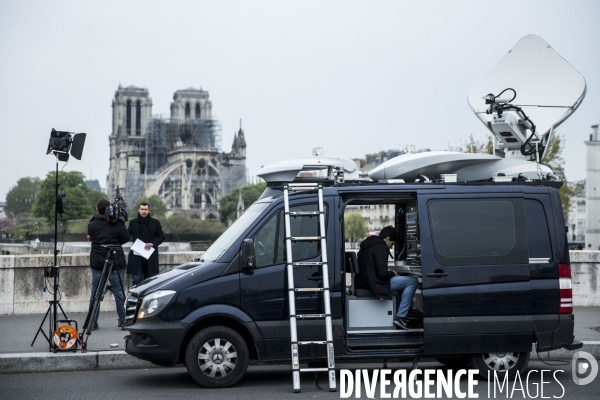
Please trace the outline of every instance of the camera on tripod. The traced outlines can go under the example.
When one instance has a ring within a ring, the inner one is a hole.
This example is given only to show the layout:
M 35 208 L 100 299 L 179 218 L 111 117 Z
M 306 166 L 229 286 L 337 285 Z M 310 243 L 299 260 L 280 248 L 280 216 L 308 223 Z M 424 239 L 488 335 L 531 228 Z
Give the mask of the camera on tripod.
M 111 223 L 115 223 L 119 221 L 124 222 L 128 221 L 128 214 L 125 208 L 124 202 L 122 197 L 117 196 L 112 204 L 111 204 L 106 208 L 104 216 L 107 221 Z

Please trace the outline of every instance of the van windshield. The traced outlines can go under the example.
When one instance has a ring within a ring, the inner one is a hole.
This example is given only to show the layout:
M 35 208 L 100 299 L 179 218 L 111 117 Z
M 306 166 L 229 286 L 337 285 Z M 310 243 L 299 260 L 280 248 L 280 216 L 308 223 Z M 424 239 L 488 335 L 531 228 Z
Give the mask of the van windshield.
M 252 205 L 212 244 L 202 257 L 201 261 L 206 262 L 213 262 L 218 260 L 231 246 L 240 236 L 262 213 L 270 204 L 269 202 L 263 202 L 259 203 L 255 203 Z

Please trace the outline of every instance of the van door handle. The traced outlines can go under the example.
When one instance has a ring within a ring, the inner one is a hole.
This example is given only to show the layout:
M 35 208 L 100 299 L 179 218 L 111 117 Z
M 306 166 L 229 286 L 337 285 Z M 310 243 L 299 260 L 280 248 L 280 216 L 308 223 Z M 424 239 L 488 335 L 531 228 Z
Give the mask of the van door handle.
M 429 273 L 425 275 L 428 277 L 440 278 L 443 277 L 448 276 L 448 273 L 442 272 L 435 272 L 433 273 Z
M 323 276 L 321 275 L 313 275 L 309 277 L 306 278 L 309 280 L 314 281 L 318 281 L 323 280 Z

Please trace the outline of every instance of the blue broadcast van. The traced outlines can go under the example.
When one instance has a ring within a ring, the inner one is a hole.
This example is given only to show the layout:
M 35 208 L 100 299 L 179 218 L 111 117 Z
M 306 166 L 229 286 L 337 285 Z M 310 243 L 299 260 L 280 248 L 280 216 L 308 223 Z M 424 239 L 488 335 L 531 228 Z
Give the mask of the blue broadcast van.
M 562 348 L 575 349 L 582 345 L 574 340 L 570 264 L 563 212 L 556 183 L 533 181 L 466 183 L 394 183 L 382 181 L 374 183 L 354 182 L 323 184 L 323 202 L 325 211 L 329 283 L 335 359 L 341 361 L 435 358 L 449 366 L 478 368 L 484 377 L 488 369 L 514 374 L 527 366 L 532 345 L 540 351 Z M 184 364 L 195 382 L 206 387 L 229 387 L 242 378 L 251 359 L 259 363 L 290 362 L 290 322 L 286 264 L 283 184 L 270 183 L 263 195 L 198 259 L 151 278 L 130 290 L 126 303 L 126 353 L 159 365 Z M 358 273 L 355 252 L 346 250 L 344 232 L 344 213 L 348 209 L 372 206 L 393 210 L 394 219 L 389 221 L 403 239 L 395 245 L 393 267 L 420 278 L 421 284 L 412 305 L 423 313 L 423 329 L 397 330 L 392 323 L 397 300 L 381 300 L 353 287 L 354 274 Z M 294 281 L 299 288 L 316 288 L 323 280 L 319 266 L 294 269 Z M 296 313 L 323 313 L 323 292 L 296 295 Z M 314 211 L 319 207 L 316 192 L 289 194 L 290 211 Z M 320 261 L 322 253 L 320 242 L 293 243 L 292 251 L 300 261 Z M 304 236 L 319 235 L 318 218 L 291 218 L 292 231 Z M 323 320 L 298 320 L 298 333 L 307 339 L 323 338 Z M 315 346 L 300 349 L 300 363 L 316 363 L 326 361 L 325 351 Z

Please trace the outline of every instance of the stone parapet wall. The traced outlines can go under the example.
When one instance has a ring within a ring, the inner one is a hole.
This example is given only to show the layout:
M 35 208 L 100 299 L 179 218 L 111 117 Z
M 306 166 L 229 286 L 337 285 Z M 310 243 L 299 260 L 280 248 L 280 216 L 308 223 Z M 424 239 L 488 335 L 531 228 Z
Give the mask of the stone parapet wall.
M 599 280 L 600 270 L 600 251 L 590 251 L 584 250 L 582 251 L 570 251 L 570 257 L 572 274 L 573 294 L 573 306 L 600 306 L 600 284 Z
M 54 278 L 44 278 L 43 268 L 54 260 L 52 255 L 24 255 L 22 256 L 0 256 L 0 314 L 22 314 L 45 313 L 52 298 Z M 60 270 L 58 285 L 60 304 L 65 312 L 87 312 L 91 290 L 92 274 L 89 265 L 89 253 L 83 254 L 69 254 L 61 255 L 58 259 Z M 159 263 L 160 271 L 166 271 L 200 256 L 203 252 L 189 252 L 160 252 L 159 257 Z M 101 304 L 101 311 L 115 311 L 115 303 L 112 293 L 108 292 Z M 131 279 L 128 275 L 124 284 L 125 289 L 131 287 Z
M 52 292 L 53 278 L 44 278 L 43 267 L 53 261 L 52 255 L 25 255 L 23 256 L 0 256 L 0 314 L 21 314 L 44 313 L 48 307 L 48 301 L 53 299 Z M 60 268 L 59 292 L 60 303 L 65 312 L 87 312 L 91 288 L 91 271 L 89 267 L 89 253 L 63 255 L 58 258 Z M 600 251 L 570 251 L 572 271 L 574 306 L 600 306 Z M 203 252 L 191 252 L 161 252 L 159 255 L 160 271 L 168 270 L 200 256 Z M 115 302 L 109 291 L 101 305 L 101 311 L 115 311 Z M 123 285 L 127 288 L 131 286 L 130 276 Z

